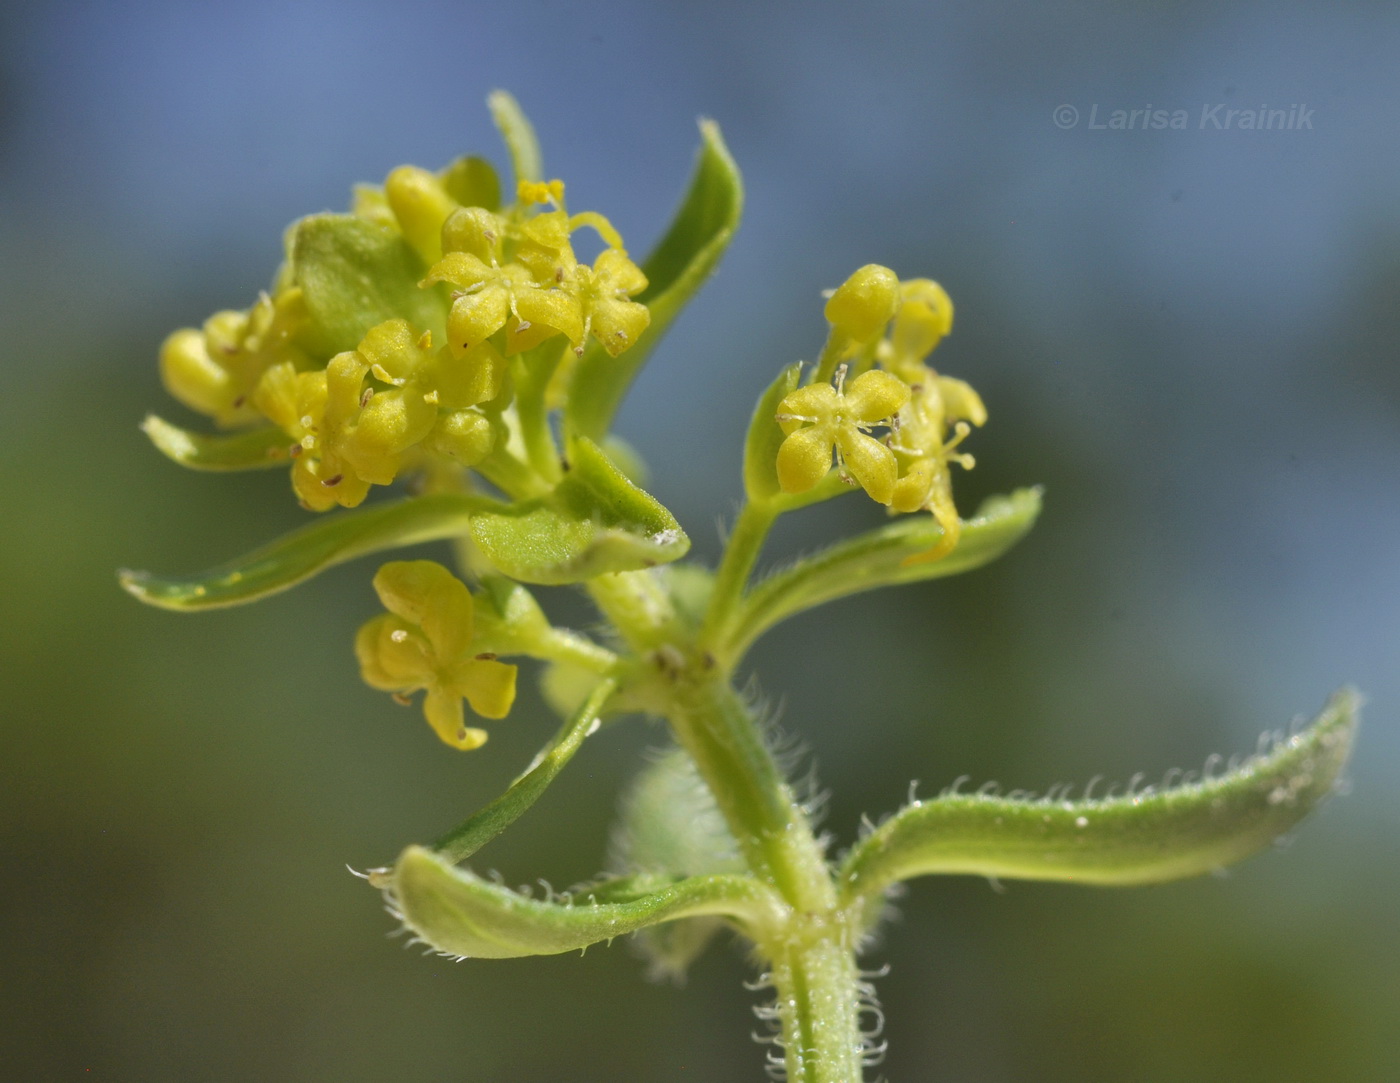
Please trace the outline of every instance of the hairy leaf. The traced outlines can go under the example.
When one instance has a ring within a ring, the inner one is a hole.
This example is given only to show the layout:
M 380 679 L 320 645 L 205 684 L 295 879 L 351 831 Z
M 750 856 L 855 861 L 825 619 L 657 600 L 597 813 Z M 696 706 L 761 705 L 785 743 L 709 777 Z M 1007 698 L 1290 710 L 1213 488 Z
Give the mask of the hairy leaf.
M 670 748 L 645 767 L 631 785 L 613 834 L 611 866 L 628 873 L 680 876 L 736 872 L 743 868 L 736 844 L 691 758 L 678 748 Z M 656 976 L 681 977 L 723 925 L 714 917 L 695 917 L 637 931 L 637 943 Z
M 718 126 L 710 121 L 701 121 L 702 143 L 697 164 L 685 197 L 668 230 L 642 266 L 649 286 L 635 298 L 649 307 L 651 323 L 635 345 L 614 359 L 595 342 L 589 345 L 575 372 L 566 416 L 573 430 L 596 440 L 605 434 L 628 387 L 676 316 L 716 268 L 737 227 L 742 212 L 743 196 L 741 176 L 723 141 Z
M 196 576 L 162 577 L 144 571 L 121 571 L 120 584 L 139 600 L 166 609 L 189 611 L 243 604 L 289 588 L 336 564 L 376 551 L 463 535 L 472 516 L 500 506 L 489 499 L 442 493 L 328 515 L 241 558 Z
M 971 519 L 965 521 L 957 547 L 940 561 L 905 565 L 905 558 L 927 551 L 943 536 L 940 528 L 930 515 L 905 516 L 877 529 L 833 545 L 758 583 L 745 598 L 726 638 L 726 652 L 738 658 L 763 633 L 786 618 L 829 601 L 871 589 L 948 576 L 977 568 L 1000 556 L 1030 530 L 1041 508 L 1041 489 L 1031 488 L 988 499 Z
M 697 877 L 661 885 L 629 879 L 582 890 L 568 902 L 535 900 L 456 867 L 430 850 L 411 846 L 400 858 L 386 886 L 388 898 L 408 928 L 438 951 L 458 957 L 501 958 L 555 954 L 575 950 L 662 922 L 693 916 L 719 915 L 745 922 L 769 921 L 778 902 L 772 891 L 746 875 Z
M 170 423 L 155 415 L 148 415 L 141 425 L 142 430 L 161 453 L 182 466 L 201 471 L 226 472 L 263 469 L 285 465 L 289 460 L 290 437 L 274 426 L 230 433 L 206 434 L 186 430 Z
M 1348 690 L 1337 693 L 1310 727 L 1224 774 L 1165 789 L 1149 788 L 1117 797 L 1081 801 L 1017 800 L 1000 796 L 952 793 L 908 806 L 859 843 L 845 861 L 840 878 L 846 897 L 876 897 L 893 882 L 928 874 L 968 874 L 1004 878 L 1051 880 L 1096 885 L 1130 885 L 1166 881 L 1203 874 L 1250 856 L 1286 833 L 1332 791 L 1351 750 L 1356 724 L 1357 696 Z

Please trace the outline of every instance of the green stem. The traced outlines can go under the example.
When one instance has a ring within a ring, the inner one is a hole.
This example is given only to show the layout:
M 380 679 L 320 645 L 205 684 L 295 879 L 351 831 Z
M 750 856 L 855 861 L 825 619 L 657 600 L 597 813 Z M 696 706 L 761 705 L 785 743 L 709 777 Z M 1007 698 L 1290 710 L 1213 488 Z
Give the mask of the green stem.
M 523 440 L 530 463 L 541 476 L 556 483 L 561 476 L 560 457 L 550 425 L 546 401 L 547 387 L 561 357 L 557 344 L 545 343 L 533 350 L 519 356 L 515 368 L 516 392 L 516 408 Z
M 653 649 L 674 638 L 676 617 L 669 595 L 650 571 L 634 571 L 602 574 L 588 580 L 585 586 L 594 603 L 629 645 L 640 651 Z
M 769 979 L 774 986 L 782 1052 L 788 1083 L 859 1083 L 863 1078 L 864 1035 L 860 1031 L 860 977 L 849 939 L 837 916 L 812 916 L 805 919 L 795 915 L 788 939 L 758 947 L 769 958 Z
M 692 757 L 754 874 L 774 887 L 792 907 L 804 912 L 825 912 L 835 907 L 836 895 L 827 862 L 804 811 L 793 796 L 765 742 L 753 714 L 727 680 L 717 675 L 694 676 L 682 673 L 676 676 L 670 721 L 677 740 Z
M 618 656 L 613 652 L 582 635 L 563 628 L 551 627 L 547 640 L 538 645 L 538 656 L 552 661 L 575 665 L 601 676 L 611 675 L 619 664 Z
M 768 533 L 781 509 L 772 500 L 745 504 L 729 537 L 724 557 L 717 572 L 700 640 L 703 647 L 713 652 L 722 641 L 728 624 L 736 612 L 744 590 Z

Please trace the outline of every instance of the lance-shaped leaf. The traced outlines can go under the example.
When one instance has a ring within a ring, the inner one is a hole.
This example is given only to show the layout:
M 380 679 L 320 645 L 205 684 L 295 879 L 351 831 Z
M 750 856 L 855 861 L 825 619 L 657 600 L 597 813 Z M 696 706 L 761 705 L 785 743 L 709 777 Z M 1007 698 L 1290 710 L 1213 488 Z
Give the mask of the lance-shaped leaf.
M 668 510 L 624 475 L 593 442 L 579 437 L 571 443 L 569 473 L 549 495 L 476 517 L 471 522 L 471 537 L 486 558 L 505 575 L 529 583 L 555 585 L 577 582 L 602 573 L 636 570 L 677 560 L 688 551 L 690 541 Z
M 392 318 L 404 318 L 418 331 L 431 331 L 438 341 L 445 341 L 446 293 L 441 283 L 423 290 L 418 284 L 425 273 L 424 263 L 403 236 L 395 231 L 350 214 L 316 214 L 303 219 L 295 226 L 291 248 L 292 276 L 302 290 L 314 328 L 305 334 L 312 351 L 326 357 L 356 348 L 369 329 Z
M 159 451 L 178 464 L 196 470 L 216 472 L 228 472 L 262 469 L 284 465 L 290 458 L 289 451 L 292 441 L 284 432 L 274 426 L 230 433 L 206 434 L 186 430 L 170 423 L 155 415 L 148 415 L 140 427 Z
M 391 905 L 409 929 L 438 951 L 456 957 L 501 958 L 556 954 L 581 948 L 663 922 L 692 916 L 721 915 L 746 924 L 771 924 L 781 905 L 772 891 L 748 876 L 706 876 L 659 884 L 631 878 L 577 892 L 568 902 L 533 899 L 458 868 L 426 848 L 410 847 L 400 858 L 385 889 Z
M 604 680 L 599 683 L 584 703 L 564 725 L 526 771 L 499 797 L 434 843 L 432 849 L 450 864 L 464 860 L 502 832 L 536 802 L 560 771 L 570 760 L 586 738 L 598 729 L 603 706 L 616 688 L 616 681 Z
M 934 518 L 924 515 L 905 517 L 816 553 L 758 583 L 746 597 L 726 636 L 726 653 L 737 658 L 765 631 L 792 615 L 836 599 L 867 590 L 953 575 L 979 567 L 1002 555 L 1032 527 L 1041 507 L 1041 489 L 1031 488 L 988 499 L 971 519 L 965 521 L 958 545 L 949 555 L 930 563 L 904 564 L 907 557 L 928 551 L 943 535 Z
M 1050 880 L 1096 885 L 1132 885 L 1174 880 L 1216 870 L 1261 850 L 1292 828 L 1332 791 L 1351 750 L 1356 724 L 1357 696 L 1351 691 L 1338 692 L 1311 726 L 1221 775 L 1166 789 L 1149 788 L 1117 797 L 1075 801 L 1020 800 L 990 795 L 952 793 L 906 807 L 859 843 L 847 858 L 839 876 L 847 898 L 876 897 L 893 882 L 927 874 L 971 874 L 991 877 Z
M 513 165 L 516 181 L 540 181 L 543 176 L 542 156 L 533 127 L 514 97 L 505 91 L 497 90 L 488 95 L 488 105 L 495 123 L 507 147 Z
M 759 400 L 752 416 L 746 440 L 743 469 L 744 482 L 747 499 L 754 503 L 766 500 L 781 492 L 776 470 L 776 462 L 778 451 L 786 436 L 775 418 L 779 403 L 797 387 L 801 372 L 801 362 L 796 362 L 785 367 Z
M 737 227 L 742 212 L 743 192 L 740 174 L 724 143 L 717 125 L 710 121 L 701 121 L 702 142 L 698 162 L 685 197 L 668 230 L 642 266 L 649 286 L 634 299 L 649 306 L 650 324 L 634 346 L 614 359 L 596 342 L 590 343 L 574 374 L 566 415 L 573 430 L 596 440 L 606 432 L 627 388 L 677 315 L 718 264 Z
M 501 506 L 493 500 L 456 494 L 438 494 L 328 515 L 243 557 L 206 572 L 193 576 L 165 577 L 146 572 L 125 570 L 120 573 L 121 586 L 142 601 L 166 609 L 189 611 L 243 604 L 289 588 L 329 567 L 372 552 L 462 535 L 473 515 Z

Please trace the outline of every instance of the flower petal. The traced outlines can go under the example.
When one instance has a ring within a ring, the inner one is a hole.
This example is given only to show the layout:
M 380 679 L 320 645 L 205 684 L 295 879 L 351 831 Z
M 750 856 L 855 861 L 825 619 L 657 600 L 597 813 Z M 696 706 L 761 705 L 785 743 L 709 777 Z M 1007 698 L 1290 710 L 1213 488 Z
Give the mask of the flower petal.
M 845 392 L 843 405 L 846 416 L 855 418 L 864 423 L 875 423 L 893 416 L 909 401 L 911 392 L 907 384 L 892 374 L 879 370 L 870 370 L 858 377 Z
M 799 430 L 788 435 L 779 448 L 775 463 L 779 484 L 785 493 L 803 493 L 813 488 L 830 470 L 833 442 L 829 427 L 824 424 Z
M 871 497 L 879 503 L 888 505 L 893 497 L 898 467 L 894 453 L 885 445 L 848 425 L 841 428 L 837 440 L 845 466 Z

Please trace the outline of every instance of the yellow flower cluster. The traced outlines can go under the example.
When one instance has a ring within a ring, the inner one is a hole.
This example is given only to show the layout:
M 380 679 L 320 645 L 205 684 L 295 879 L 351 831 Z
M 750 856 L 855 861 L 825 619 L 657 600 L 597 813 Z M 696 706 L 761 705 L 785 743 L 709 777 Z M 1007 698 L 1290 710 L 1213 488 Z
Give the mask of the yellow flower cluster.
M 489 719 L 505 718 L 514 702 L 517 667 L 497 661 L 494 655 L 474 652 L 474 601 L 467 587 L 441 564 L 425 560 L 391 562 L 381 567 L 372 583 L 387 612 L 371 619 L 358 632 L 355 648 L 363 679 L 372 687 L 402 697 L 424 689 L 423 712 L 435 732 L 446 744 L 465 751 L 479 747 L 488 739 L 485 731 L 465 725 L 464 698 L 476 714 Z
M 475 407 L 498 397 L 505 379 L 505 361 L 489 342 L 457 359 L 445 347 L 434 349 L 430 332 L 417 335 L 407 322 L 398 318 L 373 327 L 357 348 L 334 356 L 324 370 L 300 372 L 284 361 L 265 372 L 252 399 L 260 411 L 294 440 L 293 489 L 308 508 L 319 511 L 338 505 L 352 507 L 364 500 L 371 484 L 388 485 L 399 475 L 408 454 L 421 446 L 469 466 L 481 461 L 494 445 L 495 435 L 488 417 Z
M 925 363 L 928 354 L 951 330 L 954 306 L 941 286 L 927 278 L 901 282 L 889 269 L 872 264 L 859 270 L 830 297 L 825 308 L 838 354 L 851 360 L 837 365 L 833 383 L 813 383 L 789 393 L 779 403 L 776 419 L 786 435 L 779 448 L 776 465 L 780 487 L 791 494 L 809 491 L 831 471 L 834 450 L 841 469 L 874 499 L 897 512 L 930 511 L 942 528 L 943 537 L 934 548 L 911 559 L 911 563 L 938 559 L 955 548 L 962 528 L 952 494 L 950 465 L 972 468 L 973 457 L 956 450 L 973 426 L 985 424 L 987 413 L 978 393 L 964 381 L 940 375 Z M 845 386 L 851 367 L 866 369 Z M 876 427 L 887 430 L 882 439 L 870 434 Z
M 444 176 L 407 165 L 390 172 L 382 189 L 363 187 L 356 192 L 354 216 L 399 233 L 423 262 L 422 289 L 444 281 L 453 287 L 444 344 L 400 317 L 373 326 L 354 350 L 316 358 L 306 346 L 317 334 L 294 274 L 284 266 L 274 295 L 264 294 L 248 312 L 219 312 L 200 329 L 177 330 L 163 345 L 160 358 L 163 381 L 177 400 L 228 428 L 270 421 L 288 435 L 294 489 L 304 506 L 317 511 L 360 504 L 372 485 L 385 485 L 432 455 L 467 467 L 478 463 L 494 449 L 500 427 L 480 407 L 491 402 L 498 418 L 510 391 L 507 359 L 561 334 L 578 354 L 591 334 L 612 357 L 634 344 L 649 325 L 649 309 L 632 298 L 648 284 L 607 219 L 597 213 L 566 214 L 562 181 L 520 182 L 517 203 L 498 212 L 479 206 L 462 206 L 449 194 Z M 586 226 L 600 234 L 606 246 L 591 266 L 576 258 L 570 234 Z
M 518 207 L 546 201 L 555 208 L 517 221 L 479 207 L 456 210 L 442 228 L 442 258 L 434 264 L 422 285 L 446 282 L 455 287 L 447 324 L 451 349 L 463 356 L 504 328 L 508 355 L 527 350 L 556 335 L 563 334 L 579 354 L 590 334 L 614 357 L 635 343 L 649 323 L 647 306 L 630 299 L 645 288 L 648 280 L 627 254 L 611 224 L 600 215 L 587 213 L 570 217 L 562 207 L 563 184 L 556 180 L 547 184 L 521 182 Z M 608 245 L 591 266 L 579 263 L 571 246 L 571 233 L 585 225 L 594 228 Z

